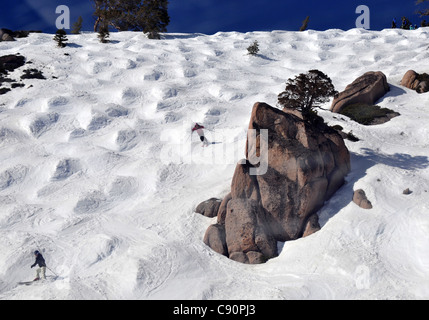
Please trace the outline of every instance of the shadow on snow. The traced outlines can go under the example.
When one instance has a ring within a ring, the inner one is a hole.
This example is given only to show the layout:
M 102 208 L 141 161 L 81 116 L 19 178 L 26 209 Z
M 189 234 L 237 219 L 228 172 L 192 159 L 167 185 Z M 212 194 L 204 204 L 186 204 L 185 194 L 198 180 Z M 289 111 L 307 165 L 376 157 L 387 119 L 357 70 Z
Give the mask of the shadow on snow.
M 394 168 L 411 171 L 425 169 L 429 167 L 429 158 L 426 156 L 412 156 L 408 154 L 396 153 L 391 155 L 387 154 L 379 153 L 373 150 L 366 148 L 362 148 L 363 154 L 351 153 L 351 171 L 347 177 L 344 185 L 327 201 L 322 209 L 318 213 L 320 226 L 322 227 L 326 224 L 328 220 L 334 216 L 352 201 L 355 183 L 365 176 L 368 169 L 377 164 L 382 164 Z

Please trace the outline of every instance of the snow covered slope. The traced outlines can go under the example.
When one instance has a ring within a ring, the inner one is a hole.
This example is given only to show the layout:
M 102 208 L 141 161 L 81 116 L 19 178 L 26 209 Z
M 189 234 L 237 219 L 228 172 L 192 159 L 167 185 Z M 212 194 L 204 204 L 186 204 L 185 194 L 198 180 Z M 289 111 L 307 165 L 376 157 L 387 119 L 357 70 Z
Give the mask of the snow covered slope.
M 405 71 L 429 72 L 429 32 L 428 28 L 414 31 L 390 30 L 374 32 L 361 29 L 295 32 L 275 31 L 271 32 L 199 34 L 168 34 L 160 41 L 149 40 L 141 33 L 112 33 L 110 44 L 100 44 L 95 34 L 69 35 L 69 47 L 57 49 L 50 34 L 33 34 L 16 42 L 0 42 L 0 55 L 20 53 L 33 63 L 27 67 L 40 69 L 48 80 L 25 80 L 25 87 L 15 89 L 0 98 L 0 299 L 346 299 L 367 298 L 372 299 L 429 298 L 429 93 L 421 95 L 398 85 Z M 352 156 L 352 170 L 344 187 L 338 191 L 319 213 L 322 229 L 309 237 L 279 245 L 281 254 L 263 265 L 243 265 L 216 254 L 202 243 L 205 229 L 215 221 L 192 212 L 198 203 L 214 196 L 223 197 L 228 191 L 236 162 L 244 156 L 246 130 L 253 103 L 263 101 L 274 106 L 286 80 L 310 69 L 318 69 L 330 76 L 338 91 L 367 71 L 383 71 L 387 77 L 392 89 L 378 104 L 400 112 L 400 116 L 383 125 L 367 127 L 326 111 L 319 112 L 330 125 L 339 124 L 362 140 L 358 142 L 346 142 Z M 36 248 L 44 254 L 49 268 L 47 282 L 18 287 L 17 282 L 33 279 L 32 253 Z M 206 124 L 208 140 L 218 143 L 202 149 L 197 136 L 189 136 L 193 121 Z M 371 210 L 361 209 L 351 202 L 352 191 L 362 187 L 375 208 Z M 256 39 L 260 44 L 260 55 L 249 56 L 246 49 Z M 409 196 L 401 193 L 407 187 L 413 191 Z M 17 78 L 22 67 L 10 75 Z

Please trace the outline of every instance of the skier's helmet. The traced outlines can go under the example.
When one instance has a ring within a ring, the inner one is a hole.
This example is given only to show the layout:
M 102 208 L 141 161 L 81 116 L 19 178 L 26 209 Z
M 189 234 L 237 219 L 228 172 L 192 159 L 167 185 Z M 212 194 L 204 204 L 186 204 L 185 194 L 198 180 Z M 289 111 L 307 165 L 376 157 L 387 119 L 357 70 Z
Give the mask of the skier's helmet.
M 40 252 L 36 250 L 34 253 L 34 255 L 38 255 L 39 253 Z

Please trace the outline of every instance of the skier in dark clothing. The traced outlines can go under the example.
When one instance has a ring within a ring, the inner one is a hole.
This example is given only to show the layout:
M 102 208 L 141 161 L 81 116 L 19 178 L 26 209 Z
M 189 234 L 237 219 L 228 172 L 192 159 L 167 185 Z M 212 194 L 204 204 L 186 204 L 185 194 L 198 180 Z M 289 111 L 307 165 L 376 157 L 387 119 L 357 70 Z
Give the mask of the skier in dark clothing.
M 34 266 L 38 265 L 38 267 L 36 270 L 36 278 L 33 280 L 36 281 L 41 279 L 46 279 L 46 264 L 44 259 L 42 255 L 39 251 L 35 251 L 34 254 L 36 258 L 36 259 L 33 265 L 31 265 L 31 268 L 36 267 Z

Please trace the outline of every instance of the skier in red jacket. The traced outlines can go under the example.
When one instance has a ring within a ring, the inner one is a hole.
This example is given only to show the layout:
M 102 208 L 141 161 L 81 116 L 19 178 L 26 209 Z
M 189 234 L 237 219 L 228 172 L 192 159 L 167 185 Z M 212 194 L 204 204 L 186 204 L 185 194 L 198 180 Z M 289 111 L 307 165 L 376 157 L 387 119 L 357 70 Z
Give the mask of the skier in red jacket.
M 203 142 L 203 144 L 202 146 L 204 147 L 208 145 L 209 145 L 209 143 L 207 139 L 205 138 L 203 129 L 205 129 L 205 127 L 197 123 L 195 123 L 194 127 L 192 129 L 192 134 L 195 130 L 200 137 L 201 142 Z

